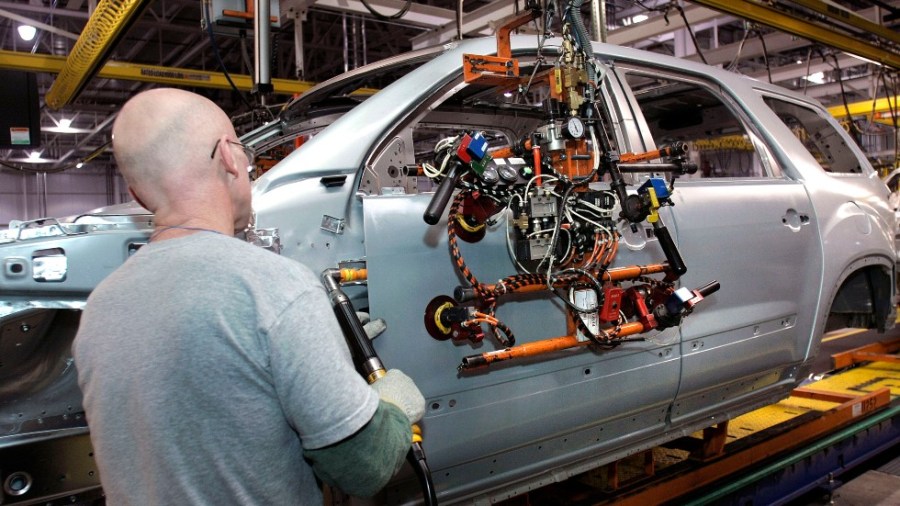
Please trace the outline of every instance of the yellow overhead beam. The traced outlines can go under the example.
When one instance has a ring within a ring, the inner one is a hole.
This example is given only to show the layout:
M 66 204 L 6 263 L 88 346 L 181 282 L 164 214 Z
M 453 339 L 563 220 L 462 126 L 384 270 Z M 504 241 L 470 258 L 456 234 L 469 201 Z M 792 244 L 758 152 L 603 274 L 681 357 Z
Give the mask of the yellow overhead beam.
M 900 54 L 892 51 L 885 47 L 880 47 L 807 21 L 790 16 L 770 5 L 749 0 L 690 0 L 694 3 L 727 13 L 765 25 L 772 27 L 778 30 L 818 42 L 893 68 L 900 68 Z
M 51 109 L 57 109 L 65 105 L 75 97 L 103 64 L 116 41 L 124 34 L 125 30 L 146 5 L 146 0 L 100 0 L 80 35 L 61 70 L 45 96 L 45 102 Z
M 887 98 L 879 98 L 875 100 L 871 100 L 849 103 L 846 108 L 842 104 L 827 108 L 829 113 L 838 118 L 846 117 L 849 109 L 849 116 L 867 116 L 873 114 L 880 114 L 887 113 L 888 118 L 892 110 L 897 111 L 899 97 L 894 96 Z
M 197 87 L 223 89 L 232 89 L 223 73 L 198 70 L 111 61 L 107 61 L 97 73 L 95 77 L 145 82 L 187 87 Z M 65 57 L 0 50 L 0 68 L 6 68 L 34 72 L 59 73 L 66 63 Z M 302 93 L 311 88 L 315 83 L 283 79 L 271 79 L 276 94 L 290 95 Z M 251 76 L 229 74 L 236 86 L 243 91 L 251 91 L 253 84 Z
M 820 0 L 792 0 L 793 2 L 801 5 L 814 11 L 851 26 L 876 35 L 896 44 L 900 45 L 900 34 L 884 26 L 869 20 L 851 11 L 833 3 Z

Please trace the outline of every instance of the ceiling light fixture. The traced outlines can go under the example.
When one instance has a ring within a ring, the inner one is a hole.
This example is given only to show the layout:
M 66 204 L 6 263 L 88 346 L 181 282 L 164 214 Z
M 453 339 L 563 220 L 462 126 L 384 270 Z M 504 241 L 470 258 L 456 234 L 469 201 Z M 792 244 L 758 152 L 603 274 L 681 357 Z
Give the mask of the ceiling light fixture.
M 808 81 L 815 84 L 824 84 L 825 80 L 823 72 L 817 72 L 804 77 Z
M 67 118 L 63 118 L 59 120 L 58 125 L 60 128 L 64 129 L 68 129 L 71 127 L 72 121 L 71 119 Z
M 21 38 L 26 41 L 30 41 L 33 40 L 36 34 L 37 30 L 34 26 L 22 24 L 18 26 L 17 30 Z

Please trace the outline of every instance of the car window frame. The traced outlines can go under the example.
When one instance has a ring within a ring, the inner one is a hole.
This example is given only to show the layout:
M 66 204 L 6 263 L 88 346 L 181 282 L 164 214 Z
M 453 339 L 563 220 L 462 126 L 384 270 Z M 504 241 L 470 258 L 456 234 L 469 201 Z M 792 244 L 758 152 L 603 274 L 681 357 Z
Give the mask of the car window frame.
M 816 114 L 837 131 L 860 164 L 860 172 L 856 173 L 850 172 L 834 172 L 826 171 L 800 139 L 795 139 L 814 163 L 821 174 L 831 177 L 842 178 L 867 178 L 877 173 L 864 153 L 853 138 L 841 126 L 834 117 L 823 108 L 802 100 L 766 89 L 754 88 L 760 96 L 760 100 L 785 129 L 790 130 L 774 109 L 766 102 L 766 98 L 778 100 L 806 109 Z
M 633 89 L 627 81 L 628 72 L 653 78 L 661 78 L 693 85 L 702 88 L 720 100 L 725 107 L 741 125 L 753 146 L 765 173 L 761 176 L 733 176 L 725 177 L 680 179 L 681 182 L 728 182 L 754 180 L 770 180 L 789 179 L 767 142 L 746 111 L 727 88 L 715 80 L 689 73 L 680 73 L 669 68 L 651 65 L 642 62 L 618 61 L 615 66 L 620 72 L 620 80 L 630 99 L 634 101 L 631 107 L 645 145 L 654 149 L 658 147 Z

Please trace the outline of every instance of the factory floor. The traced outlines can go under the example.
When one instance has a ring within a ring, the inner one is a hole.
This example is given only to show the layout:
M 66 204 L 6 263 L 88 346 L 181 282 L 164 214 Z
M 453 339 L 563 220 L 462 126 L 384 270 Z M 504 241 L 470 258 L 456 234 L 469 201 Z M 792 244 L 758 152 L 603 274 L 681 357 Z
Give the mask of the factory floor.
M 810 452 L 833 435 L 863 424 L 861 420 L 878 418 L 880 412 L 896 412 L 900 403 L 900 363 L 871 362 L 834 372 L 831 356 L 875 342 L 891 342 L 900 339 L 899 326 L 885 334 L 851 329 L 832 332 L 825 336 L 810 379 L 789 398 L 731 420 L 719 433 L 726 441 L 723 454 L 697 462 L 697 448 L 707 437 L 700 433 L 584 474 L 550 487 L 503 503 L 510 506 L 541 504 L 553 505 L 650 504 L 703 504 L 728 505 L 788 504 L 792 506 L 836 505 L 900 506 L 900 416 L 893 416 L 835 441 L 832 445 Z M 772 468 L 769 475 L 727 496 L 721 492 L 747 476 Z M 794 458 L 789 465 L 774 466 L 772 460 Z M 834 469 L 835 476 L 831 478 L 822 468 Z M 793 453 L 785 457 L 772 457 L 783 453 Z

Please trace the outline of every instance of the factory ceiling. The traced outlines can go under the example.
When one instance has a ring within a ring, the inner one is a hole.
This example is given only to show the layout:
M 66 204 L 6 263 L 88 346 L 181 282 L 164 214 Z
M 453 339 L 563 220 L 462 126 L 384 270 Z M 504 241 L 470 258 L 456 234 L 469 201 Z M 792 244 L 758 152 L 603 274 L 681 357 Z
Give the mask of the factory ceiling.
M 244 0 L 0 0 L 0 68 L 35 71 L 41 107 L 42 146 L 37 159 L 25 150 L 0 150 L 0 163 L 5 169 L 54 172 L 73 169 L 83 160 L 109 165 L 110 126 L 120 105 L 136 92 L 162 84 L 189 87 L 215 100 L 232 116 L 239 131 L 247 130 L 296 93 L 340 73 L 403 52 L 464 37 L 491 35 L 500 21 L 524 8 L 525 0 L 367 0 L 281 0 L 273 12 L 279 23 L 271 28 L 271 74 L 274 93 L 254 93 L 254 29 L 252 19 L 222 16 L 223 9 L 246 10 Z M 900 38 L 895 30 L 900 12 L 900 0 L 802 0 L 757 2 L 748 0 L 594 0 L 605 8 L 606 41 L 701 61 L 806 93 L 829 106 L 867 110 L 859 102 L 896 95 L 896 75 L 900 62 Z M 76 46 L 95 9 L 116 10 L 119 17 L 107 20 L 113 27 L 100 35 L 110 39 L 85 61 L 84 82 L 70 81 L 68 56 L 83 49 Z M 25 42 L 17 29 L 25 23 L 37 28 L 34 38 Z M 590 0 L 585 0 L 582 11 L 589 27 L 592 16 Z

